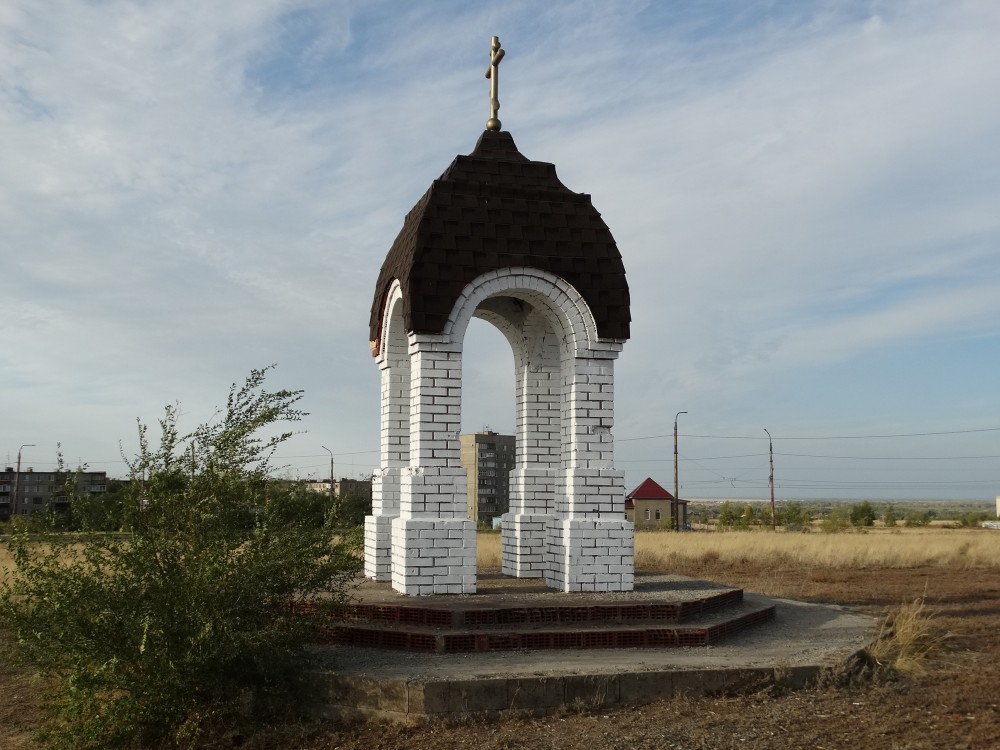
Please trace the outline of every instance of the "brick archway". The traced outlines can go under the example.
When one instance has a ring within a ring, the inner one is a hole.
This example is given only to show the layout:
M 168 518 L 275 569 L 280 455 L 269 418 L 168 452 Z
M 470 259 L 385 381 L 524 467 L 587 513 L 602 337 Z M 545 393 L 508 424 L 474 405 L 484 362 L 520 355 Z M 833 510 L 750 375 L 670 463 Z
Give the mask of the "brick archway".
M 462 342 L 472 316 L 496 325 L 512 346 L 516 370 L 517 462 L 511 481 L 511 511 L 503 517 L 503 572 L 514 577 L 542 577 L 550 587 L 564 591 L 619 591 L 633 588 L 633 526 L 625 520 L 623 475 L 614 468 L 613 439 L 614 364 L 623 343 L 599 338 L 587 302 L 563 279 L 535 268 L 510 268 L 484 273 L 465 287 L 440 334 L 405 334 L 405 357 L 400 315 L 402 291 L 394 284 L 385 308 L 382 345 L 378 358 L 382 374 L 382 466 L 375 477 L 373 515 L 366 520 L 366 574 L 392 583 L 396 590 L 410 594 L 475 592 L 475 532 L 473 522 L 465 518 L 465 475 L 459 463 Z

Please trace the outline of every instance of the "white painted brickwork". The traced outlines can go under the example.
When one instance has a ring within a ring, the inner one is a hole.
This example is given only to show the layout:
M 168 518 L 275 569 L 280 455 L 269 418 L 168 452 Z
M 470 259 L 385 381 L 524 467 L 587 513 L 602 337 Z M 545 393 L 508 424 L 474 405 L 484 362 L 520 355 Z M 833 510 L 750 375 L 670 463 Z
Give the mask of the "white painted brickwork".
M 390 289 L 381 328 L 381 463 L 373 483 L 373 514 L 365 520 L 365 573 L 376 580 L 390 580 L 397 591 L 412 595 L 475 592 L 476 582 L 475 527 L 466 517 L 466 476 L 460 462 L 462 344 L 469 321 L 475 316 L 496 325 L 512 346 L 516 371 L 517 465 L 511 475 L 510 512 L 502 517 L 502 571 L 509 576 L 540 578 L 559 591 L 629 591 L 634 585 L 634 538 L 632 525 L 624 519 L 624 485 L 622 473 L 614 469 L 613 425 L 614 405 L 614 362 L 624 342 L 598 338 L 593 317 L 584 299 L 563 279 L 535 269 L 511 268 L 485 273 L 464 288 L 441 335 L 405 333 L 401 312 L 402 295 L 398 282 Z

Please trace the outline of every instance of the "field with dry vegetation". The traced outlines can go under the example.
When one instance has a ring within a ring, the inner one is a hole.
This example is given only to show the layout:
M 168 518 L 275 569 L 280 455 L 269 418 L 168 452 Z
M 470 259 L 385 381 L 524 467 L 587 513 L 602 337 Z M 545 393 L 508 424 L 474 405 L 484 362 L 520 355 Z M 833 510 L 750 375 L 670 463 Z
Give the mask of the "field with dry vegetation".
M 636 566 L 638 570 L 681 572 L 727 560 L 765 568 L 787 566 L 815 566 L 841 569 L 902 568 L 941 566 L 957 568 L 1000 567 L 1000 533 L 982 529 L 956 529 L 935 527 L 889 529 L 879 528 L 839 534 L 772 532 L 768 530 L 676 533 L 666 532 L 636 532 Z M 500 564 L 500 534 L 483 532 L 478 538 L 478 559 L 481 568 L 498 568 Z
M 639 533 L 636 542 L 638 567 L 704 578 L 771 595 L 818 602 L 836 603 L 883 617 L 885 635 L 866 674 L 854 673 L 803 691 L 660 701 L 645 706 L 600 713 L 566 713 L 553 717 L 455 725 L 434 723 L 412 729 L 373 723 L 348 726 L 292 722 L 253 737 L 225 737 L 205 746 L 321 750 L 359 750 L 476 748 L 480 750 L 583 748 L 736 748 L 756 750 L 767 748 L 995 748 L 1000 734 L 1000 576 L 1000 530 L 923 528 L 831 534 L 748 531 L 717 533 Z M 1 668 L 0 681 L 0 747 L 21 750 L 37 747 L 30 735 L 39 715 L 33 675 Z M 485 569 L 499 566 L 499 534 L 479 534 L 479 565 Z M 0 569 L 5 565 L 4 548 L 0 543 Z

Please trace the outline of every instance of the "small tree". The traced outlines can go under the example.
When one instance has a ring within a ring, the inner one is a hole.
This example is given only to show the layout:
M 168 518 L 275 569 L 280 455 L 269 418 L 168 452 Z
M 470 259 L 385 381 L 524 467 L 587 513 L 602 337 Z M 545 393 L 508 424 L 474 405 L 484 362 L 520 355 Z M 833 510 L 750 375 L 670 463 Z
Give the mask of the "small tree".
M 925 511 L 909 511 L 904 518 L 904 525 L 908 527 L 920 527 L 925 526 L 930 523 L 931 517 L 929 513 Z
M 723 529 L 729 529 L 738 522 L 739 518 L 735 509 L 731 502 L 725 501 L 720 508 L 717 520 L 717 526 Z
M 970 511 L 960 515 L 959 522 L 962 527 L 977 527 L 981 526 L 982 522 L 987 520 L 992 517 L 990 513 L 983 511 L 978 512 L 974 511 Z
M 850 521 L 852 525 L 859 528 L 873 526 L 876 516 L 876 512 L 870 501 L 865 501 L 861 503 L 852 505 L 850 511 Z
M 827 516 L 821 521 L 820 526 L 821 530 L 825 533 L 837 533 L 845 531 L 849 528 L 849 516 L 845 509 L 839 506 L 833 508 Z
M 812 521 L 810 514 L 805 509 L 801 503 L 793 501 L 786 504 L 780 511 L 780 522 L 784 527 L 786 531 L 807 531 Z
M 897 520 L 897 515 L 893 505 L 889 504 L 884 510 L 882 516 L 882 520 L 885 527 L 891 528 L 895 527 Z
M 319 621 L 305 613 L 290 616 L 290 605 L 325 591 L 335 603 L 359 567 L 355 548 L 334 539 L 332 525 L 317 517 L 311 500 L 270 479 L 270 457 L 291 432 L 274 432 L 274 426 L 302 418 L 295 406 L 301 392 L 262 390 L 266 369 L 252 372 L 242 387 L 232 386 L 225 411 L 184 438 L 178 435 L 175 408 L 165 410 L 158 449 L 150 447 L 145 426 L 139 425 L 140 454 L 129 463 L 130 479 L 122 494 L 132 532 L 127 541 L 94 534 L 81 545 L 58 540 L 43 546 L 23 532 L 10 541 L 17 570 L 0 590 L 0 624 L 16 637 L 17 655 L 41 668 L 52 684 L 50 742 L 67 747 L 109 747 L 191 739 L 208 726 L 261 717 L 269 699 L 288 691 L 297 661 Z

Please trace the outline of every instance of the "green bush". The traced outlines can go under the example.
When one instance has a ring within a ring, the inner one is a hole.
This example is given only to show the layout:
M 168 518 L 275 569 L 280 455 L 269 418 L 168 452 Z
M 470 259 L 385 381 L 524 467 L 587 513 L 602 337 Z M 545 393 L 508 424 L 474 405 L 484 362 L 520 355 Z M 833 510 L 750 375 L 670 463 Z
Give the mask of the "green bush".
M 993 518 L 992 514 L 984 511 L 979 512 L 973 511 L 962 514 L 959 519 L 959 522 L 962 527 L 977 527 L 981 526 L 982 522 Z
M 889 503 L 884 510 L 882 516 L 882 520 L 885 527 L 892 528 L 896 526 L 897 519 L 897 515 L 893 505 Z
M 928 525 L 931 519 L 930 513 L 925 511 L 910 511 L 904 518 L 904 525 L 908 527 L 920 527 Z
M 865 501 L 861 503 L 852 505 L 850 509 L 850 521 L 853 526 L 858 527 L 873 527 L 876 516 L 876 512 L 870 501 Z
M 731 528 L 739 522 L 741 517 L 737 513 L 735 508 L 731 502 L 726 501 L 721 505 L 717 519 L 717 526 L 721 529 L 727 529 Z
M 847 530 L 850 527 L 849 516 L 846 510 L 840 507 L 835 507 L 830 512 L 820 523 L 821 530 L 825 533 L 839 533 Z
M 779 512 L 779 521 L 786 531 L 807 531 L 810 527 L 812 518 L 801 503 L 793 501 L 786 504 Z
M 329 591 L 329 605 L 341 599 L 359 566 L 356 535 L 336 543 L 332 524 L 316 514 L 315 497 L 269 478 L 272 451 L 292 433 L 275 431 L 276 425 L 300 419 L 303 413 L 293 408 L 301 394 L 294 391 L 266 392 L 262 387 L 266 370 L 253 371 L 242 387 L 232 386 L 225 411 L 184 438 L 178 435 L 175 408 L 165 410 L 158 449 L 151 448 L 141 424 L 139 455 L 130 464 L 130 480 L 121 493 L 129 535 L 90 534 L 70 539 L 49 536 L 43 546 L 29 530 L 16 532 L 9 541 L 16 568 L 0 589 L 0 625 L 14 636 L 17 656 L 39 667 L 53 686 L 46 739 L 55 746 L 91 748 L 190 742 L 203 731 L 267 717 L 266 707 L 278 706 L 294 685 L 293 676 L 323 612 L 290 614 L 290 605 Z

